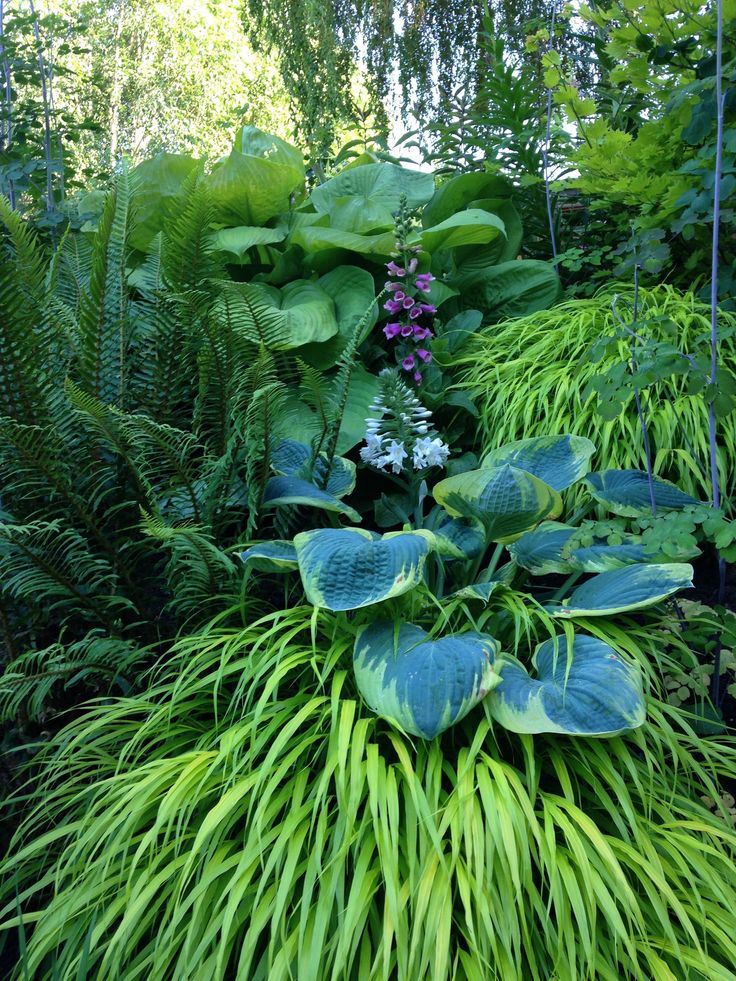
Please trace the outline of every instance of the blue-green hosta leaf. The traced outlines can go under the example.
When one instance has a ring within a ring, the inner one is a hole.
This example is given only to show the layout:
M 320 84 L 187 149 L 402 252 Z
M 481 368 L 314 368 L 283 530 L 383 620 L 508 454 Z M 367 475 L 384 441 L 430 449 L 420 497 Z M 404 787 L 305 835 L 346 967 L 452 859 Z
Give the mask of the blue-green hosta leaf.
M 260 571 L 273 572 L 287 572 L 298 568 L 296 549 L 291 541 L 275 540 L 253 546 L 240 554 L 241 561 Z
M 357 637 L 354 649 L 354 666 L 356 681 L 361 695 L 372 710 L 409 733 L 428 739 L 433 738 L 464 717 L 500 680 L 493 668 L 493 661 L 499 649 L 498 643 L 492 636 L 471 632 L 430 640 L 425 630 L 410 624 L 397 625 L 390 621 L 379 621 L 363 629 Z
M 308 471 L 312 452 L 309 446 L 296 440 L 287 439 L 282 441 L 271 451 L 271 467 L 278 475 L 293 475 L 308 479 L 309 475 Z M 353 491 L 356 481 L 356 465 L 346 458 L 338 456 L 334 458 L 325 490 L 329 494 L 341 498 Z M 321 486 L 327 464 L 326 454 L 320 454 L 315 462 L 313 480 L 309 482 Z
M 528 472 L 542 480 L 558 492 L 564 490 L 588 472 L 588 463 L 595 450 L 594 444 L 584 437 L 573 435 L 543 436 L 510 442 L 487 452 L 481 460 L 481 466 L 485 468 L 501 466 L 507 464 Z
M 585 572 L 601 573 L 620 569 L 630 565 L 652 562 L 656 562 L 658 557 L 653 554 L 649 554 L 643 544 L 639 541 L 625 542 L 619 545 L 597 544 L 574 549 L 570 553 L 570 568 Z M 626 537 L 637 538 L 633 535 Z
M 340 499 L 329 493 L 320 489 L 314 484 L 292 474 L 272 477 L 267 481 L 263 499 L 263 507 L 271 507 L 289 505 L 298 505 L 314 507 L 342 514 L 348 517 L 352 521 L 359 523 L 362 519 L 360 514 Z
M 310 202 L 318 212 L 330 213 L 335 205 L 345 203 L 345 198 L 353 198 L 366 208 L 381 208 L 390 215 L 398 210 L 402 193 L 406 196 L 409 210 L 428 203 L 434 192 L 434 179 L 432 174 L 384 162 L 359 167 L 345 169 L 336 176 L 313 189 L 310 196 Z
M 440 556 L 451 559 L 470 559 L 476 557 L 485 546 L 485 538 L 482 525 L 472 519 L 447 517 L 434 531 L 437 551 Z
M 693 567 L 688 564 L 637 564 L 597 575 L 576 588 L 568 599 L 564 601 L 561 608 L 553 610 L 553 615 L 566 618 L 581 616 L 604 616 L 641 609 L 658 603 L 682 589 L 692 587 Z
M 371 605 L 402 594 L 416 586 L 422 579 L 426 557 L 434 546 L 434 535 L 427 531 L 388 533 L 377 540 L 370 531 L 359 529 L 319 529 L 298 534 L 294 539 L 301 577 L 307 597 L 314 606 L 335 610 L 346 610 Z
M 635 517 L 651 511 L 651 500 L 648 475 L 645 470 L 612 470 L 590 473 L 586 478 L 594 497 L 619 515 Z M 655 502 L 658 510 L 678 510 L 700 503 L 668 481 L 655 477 L 653 479 Z
M 508 547 L 509 553 L 519 565 L 537 575 L 546 575 L 556 573 L 568 573 L 572 570 L 570 563 L 563 555 L 563 550 L 567 542 L 576 531 L 575 527 L 551 521 L 541 523 L 537 528 L 524 534 Z
M 488 539 L 496 541 L 523 533 L 550 514 L 560 501 L 557 493 L 545 483 L 529 473 L 508 465 L 500 467 L 474 470 L 448 477 L 438 483 L 433 490 L 434 497 L 452 516 L 475 518 L 483 523 Z
M 496 663 L 502 680 L 488 699 L 488 709 L 497 722 L 511 731 L 522 733 L 541 733 L 548 732 L 581 735 L 611 736 L 642 725 L 645 720 L 645 709 L 639 668 L 625 661 L 610 647 L 596 638 L 576 634 L 570 653 L 564 636 L 551 640 L 540 645 L 533 658 L 538 678 L 531 678 L 525 667 L 515 659 L 503 657 Z
M 500 236 L 505 236 L 505 227 L 503 222 L 497 215 L 478 209 L 469 209 L 450 216 L 438 224 L 422 231 L 420 235 L 420 240 L 423 250 L 432 253 L 442 249 L 478 244 L 485 244 Z

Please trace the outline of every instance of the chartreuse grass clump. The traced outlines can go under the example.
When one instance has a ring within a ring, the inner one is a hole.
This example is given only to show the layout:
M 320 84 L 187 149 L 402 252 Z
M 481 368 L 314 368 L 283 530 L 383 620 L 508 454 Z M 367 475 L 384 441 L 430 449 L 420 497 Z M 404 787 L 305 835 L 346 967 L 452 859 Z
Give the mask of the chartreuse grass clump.
M 633 291 L 619 285 L 588 299 L 579 298 L 527 316 L 491 326 L 472 339 L 457 363 L 465 386 L 479 409 L 479 432 L 488 447 L 527 437 L 565 432 L 587 437 L 595 443 L 601 460 L 610 468 L 635 469 L 647 467 L 640 425 L 634 405 L 634 385 L 630 373 L 633 337 L 627 330 L 633 320 Z M 641 360 L 649 350 L 652 364 L 658 366 L 649 384 L 640 364 L 638 377 L 656 474 L 671 480 L 699 499 L 709 499 L 708 398 L 702 386 L 709 357 L 710 308 L 694 295 L 663 285 L 639 291 L 636 347 Z M 725 392 L 736 369 L 736 315 L 721 310 L 719 355 Z M 719 465 L 723 486 L 728 486 L 736 465 L 736 428 L 731 414 L 718 425 Z M 618 412 L 610 401 L 601 415 L 595 382 L 607 373 L 610 380 L 620 377 L 621 389 L 614 394 L 623 401 Z M 619 335 L 618 343 L 602 345 L 601 340 Z M 673 372 L 662 377 L 661 365 L 667 363 Z
M 732 979 L 736 871 L 733 829 L 699 799 L 717 799 L 719 777 L 736 769 L 734 742 L 698 740 L 676 709 L 650 697 L 646 726 L 607 740 L 513 734 L 492 724 L 480 705 L 437 740 L 412 739 L 369 711 L 357 696 L 350 667 L 357 627 L 346 615 L 301 606 L 235 629 L 216 626 L 179 642 L 145 698 L 118 698 L 86 713 L 50 744 L 30 791 L 35 807 L 21 828 L 4 864 L 2 928 L 22 931 L 20 978 L 211 979 L 473 979 L 719 979 Z M 647 632 L 640 629 L 634 645 L 646 656 Z

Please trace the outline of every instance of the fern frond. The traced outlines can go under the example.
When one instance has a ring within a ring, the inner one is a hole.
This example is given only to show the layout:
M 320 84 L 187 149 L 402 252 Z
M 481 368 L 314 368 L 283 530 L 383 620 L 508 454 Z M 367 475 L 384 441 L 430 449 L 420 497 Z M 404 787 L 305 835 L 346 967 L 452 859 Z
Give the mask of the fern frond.
M 142 512 L 143 517 L 142 526 L 144 533 L 161 541 L 169 553 L 170 557 L 164 572 L 172 594 L 169 606 L 181 620 L 204 622 L 229 602 L 234 602 L 237 596 L 242 573 L 234 561 L 214 544 L 209 534 L 193 523 L 186 522 L 173 526 L 146 512 Z
M 30 424 L 45 422 L 48 416 L 48 375 L 53 362 L 50 348 L 52 339 L 44 328 L 44 262 L 35 234 L 24 220 L 10 208 L 8 201 L 0 195 L 0 304 L 0 413 Z
M 63 525 L 61 521 L 34 521 L 24 525 L 0 523 L 0 560 L 3 572 L 0 588 L 4 594 L 29 605 L 46 617 L 51 614 L 62 623 L 73 617 L 100 623 L 113 633 L 119 632 L 119 616 L 134 608 L 130 600 L 117 592 L 118 578 L 110 563 L 90 550 L 89 542 L 75 529 Z
M 246 480 L 248 491 L 248 506 L 247 535 L 250 537 L 256 528 L 265 490 L 266 483 L 270 475 L 271 445 L 275 424 L 283 409 L 289 391 L 281 382 L 275 381 L 264 386 L 255 391 L 248 407 L 245 420 Z
M 0 680 L 0 724 L 9 722 L 22 712 L 26 719 L 40 722 L 48 710 L 55 690 L 82 684 L 96 693 L 110 693 L 116 688 L 124 694 L 130 690 L 136 674 L 148 656 L 148 651 L 130 641 L 90 631 L 84 638 L 68 644 L 55 643 L 43 649 L 24 652 L 6 665 Z
M 350 337 L 338 361 L 338 369 L 334 384 L 333 395 L 336 406 L 328 424 L 325 448 L 325 466 L 317 483 L 323 489 L 327 486 L 335 458 L 338 438 L 346 407 L 350 382 L 356 361 L 357 352 L 370 318 L 374 304 L 379 304 L 387 293 L 384 289 L 370 304 L 361 318 L 357 321 Z
M 93 243 L 89 284 L 82 292 L 79 317 L 78 364 L 79 380 L 83 388 L 104 403 L 113 403 L 124 409 L 126 404 L 129 366 L 128 351 L 131 340 L 131 321 L 129 315 L 129 295 L 126 272 L 126 251 L 130 212 L 130 185 L 128 175 L 123 171 L 108 197 Z

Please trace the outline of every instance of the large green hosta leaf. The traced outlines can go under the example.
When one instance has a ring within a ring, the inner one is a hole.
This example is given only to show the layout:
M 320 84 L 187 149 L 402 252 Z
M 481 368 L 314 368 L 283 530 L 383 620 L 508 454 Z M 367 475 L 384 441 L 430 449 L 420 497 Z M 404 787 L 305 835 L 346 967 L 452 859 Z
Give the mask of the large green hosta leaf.
M 320 529 L 297 534 L 294 539 L 302 581 L 308 599 L 315 606 L 335 610 L 346 610 L 371 605 L 401 594 L 413 588 L 421 581 L 426 557 L 434 546 L 434 536 L 428 531 L 389 533 L 380 538 L 363 529 Z
M 514 193 L 514 188 L 506 178 L 496 175 L 484 173 L 470 173 L 457 175 L 442 183 L 424 209 L 422 215 L 422 222 L 425 227 L 436 225 L 453 215 L 468 207 L 472 202 L 482 198 L 507 199 Z
M 588 472 L 588 463 L 595 450 L 594 444 L 586 438 L 573 435 L 541 436 L 511 442 L 489 451 L 482 457 L 481 464 L 483 468 L 497 467 L 507 464 L 532 474 L 557 491 L 562 491 L 581 478 Z
M 507 318 L 524 316 L 547 308 L 557 301 L 561 292 L 559 279 L 553 267 L 547 263 L 539 260 L 514 260 L 472 271 L 459 273 L 450 279 L 449 285 L 461 292 L 465 306 L 480 309 L 495 321 Z
M 625 516 L 635 517 L 651 511 L 651 499 L 648 472 L 637 470 L 607 470 L 589 474 L 586 479 L 595 498 L 616 513 Z M 658 510 L 679 510 L 701 503 L 682 491 L 675 485 L 661 478 L 653 477 L 654 498 Z
M 692 587 L 693 567 L 688 564 L 637 564 L 597 575 L 575 589 L 569 599 L 565 600 L 561 608 L 552 611 L 554 615 L 565 618 L 583 616 L 604 616 L 641 609 L 658 603 L 682 589 Z
M 219 221 L 226 225 L 261 226 L 273 217 L 289 210 L 291 193 L 302 190 L 304 182 L 304 166 L 301 152 L 291 145 L 252 126 L 242 128 L 230 156 L 215 165 L 206 180 Z
M 500 680 L 493 668 L 493 662 L 500 645 L 492 636 L 470 632 L 431 640 L 423 629 L 410 624 L 397 625 L 390 621 L 379 621 L 363 629 L 357 637 L 354 649 L 354 665 L 356 681 L 361 694 L 372 710 L 409 733 L 428 739 L 433 738 L 464 717 Z
M 344 170 L 334 177 L 313 189 L 310 196 L 310 202 L 317 211 L 330 213 L 336 205 L 344 205 L 347 199 L 353 199 L 364 209 L 382 208 L 389 216 L 398 210 L 401 196 L 405 193 L 409 209 L 415 209 L 427 203 L 434 193 L 434 179 L 431 174 L 402 167 L 391 163 L 382 162 Z
M 446 478 L 438 483 L 433 490 L 434 497 L 452 516 L 474 518 L 483 523 L 488 538 L 496 541 L 523 533 L 547 516 L 559 506 L 559 496 L 551 487 L 528 472 L 506 465 L 501 467 L 474 470 Z
M 443 249 L 478 244 L 485 244 L 500 236 L 505 237 L 505 227 L 503 222 L 497 215 L 478 209 L 471 209 L 453 215 L 436 225 L 423 230 L 419 236 L 423 250 L 431 253 Z
M 521 663 L 504 655 L 496 664 L 502 680 L 488 699 L 488 709 L 497 722 L 511 731 L 522 733 L 561 733 L 577 735 L 611 736 L 642 725 L 645 720 L 645 710 L 639 669 L 625 661 L 610 647 L 598 639 L 583 635 L 576 635 L 570 652 L 564 635 L 547 641 L 537 649 L 533 659 L 538 678 L 534 680 Z
M 239 226 L 232 228 L 225 228 L 213 233 L 212 242 L 215 249 L 227 253 L 226 259 L 230 262 L 243 262 L 249 249 L 256 245 L 265 245 L 278 243 L 284 240 L 286 236 L 286 227 L 272 228 L 267 228 L 255 226 Z
M 303 347 L 299 354 L 307 363 L 321 370 L 333 367 L 352 335 L 356 325 L 365 315 L 366 311 L 371 307 L 371 313 L 366 323 L 364 333 L 359 339 L 360 344 L 367 337 L 375 324 L 378 317 L 377 305 L 370 306 L 375 297 L 375 287 L 373 277 L 368 271 L 354 266 L 342 265 L 329 272 L 317 281 L 317 286 L 321 289 L 332 299 L 337 326 L 337 334 L 322 343 L 312 343 Z
M 160 152 L 136 166 L 131 173 L 132 205 L 128 241 L 131 247 L 145 252 L 156 235 L 162 228 L 167 215 L 171 214 L 174 208 L 182 203 L 182 184 L 198 165 L 197 161 L 189 156 L 165 152 Z
M 303 226 L 294 230 L 290 236 L 290 243 L 298 246 L 308 253 L 330 250 L 343 250 L 363 255 L 374 255 L 382 258 L 390 255 L 395 246 L 395 235 L 393 231 L 383 232 L 376 234 L 360 234 L 337 228 L 318 226 Z
M 263 283 L 239 284 L 224 291 L 218 301 L 217 309 L 221 308 L 224 303 L 228 304 L 228 314 L 238 328 L 241 335 L 255 344 L 263 345 L 270 350 L 289 350 L 311 342 L 325 341 L 337 333 L 338 328 L 332 298 L 315 283 L 296 279 L 281 290 Z

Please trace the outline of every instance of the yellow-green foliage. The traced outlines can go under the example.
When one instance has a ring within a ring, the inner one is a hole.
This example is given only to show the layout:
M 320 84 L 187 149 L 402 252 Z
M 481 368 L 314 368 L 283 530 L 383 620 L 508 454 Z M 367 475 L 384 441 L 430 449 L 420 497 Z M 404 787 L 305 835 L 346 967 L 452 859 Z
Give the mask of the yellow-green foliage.
M 585 357 L 595 341 L 621 330 L 611 305 L 616 293 L 610 288 L 589 299 L 575 299 L 545 311 L 488 328 L 473 339 L 459 366 L 464 373 L 462 382 L 480 410 L 480 431 L 485 450 L 512 440 L 544 434 L 575 433 L 589 438 L 597 445 L 594 468 L 644 468 L 645 462 L 641 430 L 632 398 L 622 413 L 612 421 L 604 421 L 596 410 L 597 396 L 584 397 L 584 388 L 602 367 Z M 674 377 L 643 397 L 656 474 L 670 479 L 695 496 L 705 500 L 709 498 L 707 405 L 702 395 L 686 396 L 684 380 Z M 710 309 L 691 293 L 683 294 L 666 285 L 640 291 L 641 318 L 666 317 L 679 327 L 674 342 L 682 352 L 691 354 L 698 340 L 707 337 L 710 327 Z M 736 465 L 736 429 L 732 415 L 719 423 L 719 468 L 722 485 L 728 498 Z M 720 345 L 720 360 L 732 371 L 736 371 L 736 341 L 727 336 Z M 721 311 L 720 322 L 724 335 L 736 325 L 736 316 Z M 620 342 L 620 361 L 630 357 L 628 342 Z M 631 301 L 631 292 L 619 290 L 620 299 Z
M 442 739 L 415 742 L 368 712 L 356 696 L 349 667 L 352 626 L 339 616 L 302 607 L 261 618 L 240 631 L 218 627 L 181 642 L 167 658 L 166 673 L 144 698 L 116 700 L 92 710 L 71 726 L 45 754 L 46 774 L 34 781 L 35 811 L 22 828 L 1 871 L 6 877 L 0 920 L 6 929 L 24 926 L 20 978 L 206 981 L 319 981 L 357 979 L 388 981 L 574 981 L 636 979 L 732 980 L 734 910 L 736 906 L 736 839 L 720 801 L 719 777 L 736 771 L 734 740 L 702 741 L 679 722 L 679 710 L 651 698 L 648 725 L 629 736 L 603 740 L 516 736 L 492 729 L 481 706 Z M 639 647 L 656 636 L 631 623 L 621 638 L 645 666 L 658 652 Z M 713 814 L 699 797 L 715 802 Z

